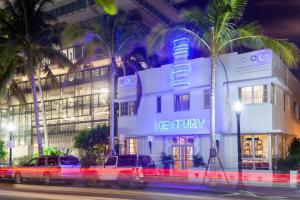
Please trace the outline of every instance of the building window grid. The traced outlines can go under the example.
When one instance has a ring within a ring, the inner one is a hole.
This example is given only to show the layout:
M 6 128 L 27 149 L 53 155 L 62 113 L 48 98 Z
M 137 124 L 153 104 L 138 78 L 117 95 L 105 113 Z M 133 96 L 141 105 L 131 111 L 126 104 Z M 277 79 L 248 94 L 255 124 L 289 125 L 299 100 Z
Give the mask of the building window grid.
M 268 100 L 268 94 L 267 85 L 259 85 L 255 86 L 251 86 L 243 87 L 239 88 L 239 97 L 242 103 L 245 104 L 255 104 L 266 103 Z
M 136 102 L 134 101 L 130 101 L 128 102 L 121 102 L 120 105 L 120 116 L 126 116 L 135 115 L 136 106 Z
M 190 110 L 190 94 L 183 94 L 179 95 L 174 95 L 174 110 L 175 112 L 182 111 L 186 111 Z
M 75 129 L 66 132 L 66 125 L 58 124 L 61 123 L 61 119 L 66 117 L 66 113 L 72 116 L 69 117 L 74 117 L 74 100 L 77 99 L 76 94 L 72 94 L 76 97 L 69 97 L 65 100 L 65 94 L 60 92 L 60 90 L 48 90 L 50 91 L 45 91 L 46 95 L 45 96 L 45 105 L 47 117 L 49 124 L 49 134 L 52 135 L 62 134 L 62 130 L 64 133 L 73 134 Z M 32 141 L 35 141 L 37 136 L 36 131 L 33 108 L 33 104 L 31 103 L 25 105 L 24 116 L 22 115 L 23 110 L 18 107 L 13 107 L 12 109 L 14 113 L 13 115 L 16 120 L 18 124 L 24 121 L 23 117 L 26 115 L 25 119 L 26 123 L 25 123 L 24 127 L 19 125 L 18 126 L 20 130 L 14 136 L 15 140 L 17 144 L 32 144 Z M 63 80 L 69 81 L 70 76 L 63 75 L 64 79 Z M 131 113 L 134 111 L 134 106 L 129 106 Z M 108 113 L 105 118 L 101 117 L 101 120 L 108 120 Z M 104 103 L 103 99 L 105 95 L 99 94 L 102 98 L 101 102 Z M 77 123 L 77 119 L 76 122 L 70 122 L 73 123 L 72 128 Z M 51 128 L 51 124 L 56 125 L 56 127 Z M 59 81 L 61 77 L 59 74 L 57 77 Z M 88 103 L 84 105 L 90 108 L 90 107 Z M 45 84 L 47 84 L 47 80 L 45 78 Z M 23 82 L 22 85 L 29 84 Z M 74 76 L 76 79 L 79 76 Z M 92 98 L 89 95 L 88 99 Z M 48 96 L 50 92 L 52 95 Z M 69 111 L 72 110 L 73 114 Z M 68 87 L 64 87 L 67 89 Z M 32 136 L 34 137 L 32 140 Z

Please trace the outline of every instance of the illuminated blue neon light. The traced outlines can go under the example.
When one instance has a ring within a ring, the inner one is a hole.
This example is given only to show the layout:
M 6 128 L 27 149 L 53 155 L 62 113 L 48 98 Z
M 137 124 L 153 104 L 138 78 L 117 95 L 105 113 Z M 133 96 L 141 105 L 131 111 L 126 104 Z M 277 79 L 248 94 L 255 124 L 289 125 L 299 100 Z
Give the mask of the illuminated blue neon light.
M 161 131 L 165 131 L 180 130 L 199 129 L 203 128 L 205 123 L 205 119 L 193 118 L 189 119 L 182 119 L 172 120 L 158 121 L 158 130 Z
M 189 76 L 190 71 L 191 73 L 191 68 L 190 64 L 187 59 L 188 55 L 189 47 L 189 39 L 187 38 L 182 38 L 173 41 L 173 55 L 175 59 L 172 67 L 171 74 L 171 86 L 174 88 L 178 87 L 178 88 L 183 87 L 187 87 L 190 85 Z

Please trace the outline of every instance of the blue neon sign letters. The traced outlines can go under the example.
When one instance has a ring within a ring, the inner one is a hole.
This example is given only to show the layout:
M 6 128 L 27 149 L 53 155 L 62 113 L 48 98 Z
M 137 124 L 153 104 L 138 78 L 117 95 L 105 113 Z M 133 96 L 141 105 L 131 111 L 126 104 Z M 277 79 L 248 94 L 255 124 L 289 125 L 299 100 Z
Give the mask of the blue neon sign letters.
M 181 130 L 199 129 L 203 128 L 205 121 L 205 119 L 193 118 L 189 119 L 182 119 L 172 120 L 158 121 L 158 130 L 161 131 Z

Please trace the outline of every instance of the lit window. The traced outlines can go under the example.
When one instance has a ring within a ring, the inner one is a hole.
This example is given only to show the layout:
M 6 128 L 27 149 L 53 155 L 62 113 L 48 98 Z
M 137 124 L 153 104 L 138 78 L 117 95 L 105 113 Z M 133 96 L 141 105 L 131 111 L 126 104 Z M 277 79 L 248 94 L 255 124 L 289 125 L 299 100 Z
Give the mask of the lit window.
M 243 104 L 261 103 L 263 103 L 267 102 L 268 98 L 267 85 L 258 85 L 260 86 L 256 86 L 250 87 L 252 86 L 244 87 L 243 87 L 239 89 L 239 93 L 240 99 Z
M 129 102 L 121 102 L 120 107 L 120 116 L 136 115 L 135 114 L 135 110 L 136 108 L 135 101 L 131 101 Z
M 157 99 L 157 113 L 161 113 L 161 96 L 158 96 Z
M 190 96 L 189 94 L 186 94 L 182 95 L 175 95 L 174 98 L 174 110 L 175 112 L 180 111 L 188 111 L 190 108 Z
M 210 90 L 204 90 L 204 109 L 209 109 L 210 107 Z
M 240 88 L 240 94 L 241 100 L 243 104 L 251 104 L 252 102 L 252 87 L 242 87 L 244 88 Z
M 137 149 L 138 151 L 137 147 L 138 149 L 138 144 L 137 139 L 133 138 L 128 138 L 130 139 L 126 139 L 125 142 L 125 150 L 126 154 L 136 154 L 138 153 Z

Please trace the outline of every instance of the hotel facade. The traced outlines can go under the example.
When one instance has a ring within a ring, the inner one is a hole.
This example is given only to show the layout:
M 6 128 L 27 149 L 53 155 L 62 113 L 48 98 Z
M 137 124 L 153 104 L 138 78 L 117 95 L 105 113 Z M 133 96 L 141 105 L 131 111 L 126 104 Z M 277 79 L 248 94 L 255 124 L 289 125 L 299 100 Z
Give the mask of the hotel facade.
M 210 141 L 210 58 L 188 59 L 188 41 L 182 39 L 174 42 L 174 62 L 163 66 L 138 72 L 138 74 L 119 78 L 117 100 L 119 104 L 118 131 L 122 153 L 133 153 L 150 154 L 155 161 L 159 164 L 162 152 L 173 157 L 175 169 L 184 169 L 193 167 L 193 155 L 201 155 L 206 163 L 209 157 Z M 220 62 L 217 68 L 216 99 L 216 113 L 217 147 L 223 166 L 228 169 L 237 168 L 237 144 L 236 115 L 232 105 L 238 100 L 242 101 L 244 108 L 241 115 L 241 132 L 243 165 L 244 169 L 269 170 L 274 168 L 276 160 L 285 156 L 289 145 L 292 139 L 300 135 L 300 94 L 299 89 L 300 83 L 272 50 L 265 49 L 257 51 L 239 54 L 235 52 L 220 56 Z

